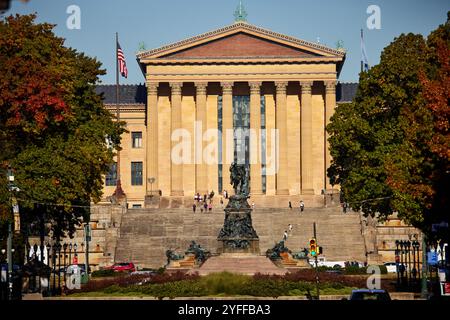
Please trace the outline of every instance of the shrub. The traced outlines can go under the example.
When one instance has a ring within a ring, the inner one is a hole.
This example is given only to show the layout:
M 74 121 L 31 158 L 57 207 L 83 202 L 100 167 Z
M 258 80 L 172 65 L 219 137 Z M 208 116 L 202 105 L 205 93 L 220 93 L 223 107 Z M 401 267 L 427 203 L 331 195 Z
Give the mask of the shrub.
M 234 274 L 227 272 L 223 272 L 219 273 L 211 274 L 200 279 L 200 283 L 211 295 L 220 294 L 227 294 L 231 295 L 238 294 L 240 289 L 248 285 L 251 281 L 251 277 L 246 275 Z
M 158 274 L 150 276 L 139 275 L 92 281 L 82 288 L 81 292 L 92 291 L 101 292 L 105 294 L 134 295 L 145 295 L 154 296 L 160 299 L 167 297 L 171 298 L 183 296 L 234 295 L 243 295 L 267 297 L 276 297 L 288 295 L 307 295 L 315 290 L 315 270 L 305 270 L 306 272 L 289 273 L 283 276 L 277 275 L 267 275 L 257 274 L 252 277 L 246 275 L 234 274 L 227 272 L 213 274 L 200 278 L 198 274 L 187 274 L 183 272 Z M 348 277 L 341 275 L 320 273 L 320 290 L 337 294 L 347 293 L 352 288 L 365 286 L 365 277 Z
M 387 271 L 387 267 L 384 265 L 379 265 L 379 266 L 381 273 L 381 274 L 385 274 L 389 273 Z
M 108 277 L 117 276 L 121 276 L 125 273 L 119 272 L 115 272 L 114 270 L 110 269 L 103 269 L 105 270 L 101 270 L 93 271 L 91 275 L 91 276 L 95 278 L 98 277 Z
M 166 270 L 165 267 L 161 267 L 159 268 L 158 268 L 156 272 L 161 275 L 165 273 Z
M 367 274 L 367 267 L 351 266 L 346 266 L 344 270 L 344 273 L 349 275 L 358 274 Z

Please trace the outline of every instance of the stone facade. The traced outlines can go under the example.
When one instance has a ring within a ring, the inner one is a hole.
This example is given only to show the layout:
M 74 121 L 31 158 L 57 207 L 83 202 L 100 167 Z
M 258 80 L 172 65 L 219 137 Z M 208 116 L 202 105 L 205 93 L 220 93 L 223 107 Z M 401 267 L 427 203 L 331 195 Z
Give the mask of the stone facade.
M 126 194 L 128 204 L 144 206 L 146 197 L 162 195 L 161 205 L 189 205 L 195 192 L 202 194 L 212 190 L 216 193 L 222 189 L 230 190 L 228 171 L 234 152 L 233 133 L 229 134 L 226 130 L 233 130 L 233 96 L 249 96 L 250 130 L 256 134 L 250 138 L 251 160 L 251 191 L 254 202 L 263 206 L 268 202 L 274 206 L 285 206 L 288 200 L 298 202 L 303 195 L 309 200 L 311 206 L 321 204 L 320 195 L 323 189 L 331 189 L 326 177 L 326 168 L 330 162 L 324 128 L 336 106 L 336 82 L 345 58 L 345 52 L 294 38 L 254 26 L 244 22 L 237 22 L 232 25 L 153 50 L 138 53 L 137 58 L 146 80 L 147 97 L 144 105 L 126 101 L 119 105 L 121 120 L 126 121 L 128 133 L 123 135 L 120 168 L 122 187 Z M 173 160 L 173 154 L 181 140 L 171 136 L 180 128 L 189 136 L 189 148 L 182 151 L 184 162 L 180 164 Z M 131 162 L 143 162 L 142 185 L 131 185 Z M 132 148 L 131 132 L 142 132 L 142 144 L 140 148 Z M 266 167 L 273 164 L 274 172 L 266 175 L 263 188 L 262 160 L 265 155 L 267 162 Z M 219 139 L 222 143 L 222 183 L 219 182 L 218 147 Z M 261 153 L 262 120 L 266 129 L 265 154 Z M 115 186 L 106 186 L 104 191 L 105 197 L 114 193 Z M 114 103 L 105 103 L 112 113 L 117 112 Z M 204 152 L 208 152 L 214 161 L 205 161 Z M 265 100 L 264 114 L 261 114 L 261 97 Z M 269 163 L 272 151 L 279 157 Z M 222 133 L 209 129 L 217 129 L 221 121 Z M 278 137 L 270 135 L 273 129 L 277 129 Z M 219 115 L 219 99 L 221 104 Z

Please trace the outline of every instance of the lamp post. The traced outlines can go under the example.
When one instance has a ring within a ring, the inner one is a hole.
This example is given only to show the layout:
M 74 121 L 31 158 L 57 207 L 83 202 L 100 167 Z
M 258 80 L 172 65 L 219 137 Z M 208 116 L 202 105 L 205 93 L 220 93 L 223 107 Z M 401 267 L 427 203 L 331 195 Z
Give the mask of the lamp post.
M 321 193 L 324 197 L 324 206 L 326 209 L 327 205 L 327 202 L 326 197 L 327 191 L 325 188 L 321 190 Z
M 416 239 L 412 241 L 413 253 L 414 266 L 413 264 L 414 275 L 413 275 L 415 282 L 416 282 L 418 274 L 420 278 L 419 265 L 419 242 L 417 241 L 417 237 L 416 235 Z
M 407 240 L 409 241 L 406 241 L 407 255 L 408 255 L 407 257 L 408 261 L 407 265 L 408 277 L 408 284 L 410 287 L 411 279 L 411 275 L 412 277 L 411 270 L 412 272 L 411 265 L 411 241 Z
M 70 241 L 69 246 L 69 265 L 73 264 L 72 263 L 71 257 L 72 253 L 72 244 Z
M 422 273 L 421 292 L 421 296 L 424 300 L 428 298 L 427 277 L 427 262 L 426 251 L 427 253 L 426 246 L 426 238 L 425 234 L 423 234 L 422 239 Z
M 63 262 L 64 268 L 63 266 L 64 274 L 64 286 L 66 282 L 66 274 L 67 266 L 66 262 L 67 258 L 67 253 L 66 255 L 67 247 L 68 247 L 67 243 L 64 243 L 63 246 L 63 252 L 64 256 L 63 258 Z
M 150 184 L 151 188 L 150 192 L 150 196 L 153 197 L 153 193 L 152 188 L 153 183 L 157 180 L 155 179 L 157 178 L 152 177 L 148 178 L 148 180 Z
M 12 301 L 12 292 L 13 288 L 12 275 L 12 269 L 13 265 L 12 256 L 12 223 L 13 222 L 9 221 L 8 226 L 7 250 L 8 275 L 8 285 L 9 289 L 8 294 L 8 299 Z M 8 185 L 10 193 L 10 198 L 13 214 L 14 216 L 14 210 L 13 205 L 12 196 L 14 177 L 11 167 L 8 167 Z
M 399 248 L 400 243 L 399 240 L 396 240 L 395 243 L 396 247 L 395 254 L 396 270 L 397 274 L 397 288 L 399 288 L 400 284 L 400 272 L 399 264 L 400 260 L 399 253 L 400 253 Z
M 49 269 L 47 270 L 50 270 L 48 275 L 47 288 L 47 292 L 50 293 L 51 279 L 50 258 L 51 260 L 51 246 L 49 242 L 48 241 L 46 245 L 47 253 L 47 264 Z
M 75 262 L 74 263 L 74 264 L 78 264 L 77 249 L 78 245 L 77 247 L 77 243 L 75 243 L 73 247 L 74 249 L 74 261 L 77 261 Z

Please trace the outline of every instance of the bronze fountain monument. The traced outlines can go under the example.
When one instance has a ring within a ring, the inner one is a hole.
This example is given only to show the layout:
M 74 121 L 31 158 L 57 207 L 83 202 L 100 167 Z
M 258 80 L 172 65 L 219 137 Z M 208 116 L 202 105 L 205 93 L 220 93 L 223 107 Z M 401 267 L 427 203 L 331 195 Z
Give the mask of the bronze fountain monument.
M 230 167 L 230 180 L 235 192 L 229 199 L 228 203 L 224 210 L 225 214 L 224 224 L 218 235 L 219 246 L 218 247 L 218 253 L 245 253 L 260 254 L 259 245 L 259 238 L 255 230 L 252 225 L 252 220 L 251 215 L 252 209 L 247 200 L 249 197 L 249 174 L 245 165 L 233 163 Z

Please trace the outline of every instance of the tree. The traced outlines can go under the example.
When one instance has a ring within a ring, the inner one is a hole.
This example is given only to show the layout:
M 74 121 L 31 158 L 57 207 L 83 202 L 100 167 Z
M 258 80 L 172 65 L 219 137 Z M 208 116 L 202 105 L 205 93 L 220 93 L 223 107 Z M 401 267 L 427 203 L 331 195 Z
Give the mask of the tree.
M 55 36 L 52 30 L 54 26 L 46 23 L 35 24 L 35 15 L 19 16 L 11 16 L 0 22 L 0 141 L 2 152 L 0 156 L 3 171 L 10 165 L 14 170 L 16 186 L 21 190 L 17 194 L 21 210 L 21 218 L 25 225 L 35 224 L 40 219 L 51 226 L 54 236 L 58 238 L 63 236 L 67 230 L 71 235 L 82 219 L 86 221 L 89 217 L 89 205 L 91 201 L 97 202 L 101 198 L 102 175 L 106 173 L 113 160 L 113 149 L 119 149 L 120 134 L 124 132 L 123 123 L 118 123 L 112 119 L 111 114 L 103 107 L 102 100 L 94 91 L 98 79 L 105 71 L 100 69 L 100 62 L 64 45 L 64 40 Z M 10 197 L 0 188 L 0 199 L 5 209 L 5 199 Z M 105 138 L 110 138 L 114 148 L 108 148 Z M 4 171 L 0 179 L 5 177 Z
M 449 83 L 448 79 L 449 35 L 447 23 L 429 36 L 427 41 L 420 35 L 402 34 L 383 50 L 379 64 L 367 72 L 361 73 L 358 91 L 352 103 L 339 106 L 328 127 L 333 162 L 328 171 L 331 183 L 340 184 L 345 199 L 354 209 L 360 209 L 367 215 L 378 215 L 382 220 L 396 210 L 400 218 L 429 233 L 431 223 L 441 220 L 447 207 L 445 193 L 448 188 L 448 157 Z

